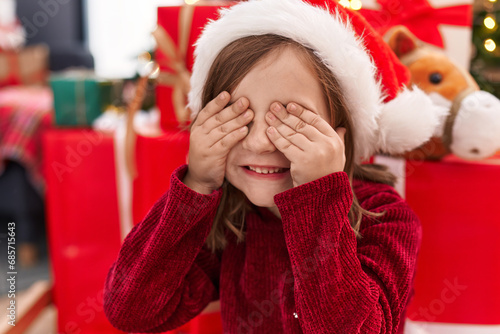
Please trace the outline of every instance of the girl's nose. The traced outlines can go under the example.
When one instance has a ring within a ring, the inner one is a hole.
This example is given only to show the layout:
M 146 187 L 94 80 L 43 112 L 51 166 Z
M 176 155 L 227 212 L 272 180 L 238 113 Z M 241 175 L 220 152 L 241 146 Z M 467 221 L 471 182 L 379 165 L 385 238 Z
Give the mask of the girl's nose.
M 275 152 L 276 148 L 272 142 L 269 139 L 266 133 L 267 129 L 269 126 L 265 120 L 266 119 L 257 119 L 253 118 L 255 119 L 249 124 L 249 132 L 247 136 L 242 140 L 242 145 L 245 150 L 251 151 L 257 154 L 263 154 Z

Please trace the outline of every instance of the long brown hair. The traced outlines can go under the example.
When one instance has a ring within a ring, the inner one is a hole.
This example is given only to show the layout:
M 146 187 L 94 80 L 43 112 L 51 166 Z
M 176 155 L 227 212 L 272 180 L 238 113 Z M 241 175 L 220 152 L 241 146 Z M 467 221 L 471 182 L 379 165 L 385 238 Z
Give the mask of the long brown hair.
M 315 55 L 314 51 L 289 38 L 272 34 L 265 35 L 244 37 L 229 44 L 220 52 L 211 67 L 204 88 L 202 96 L 202 105 L 205 105 L 223 91 L 232 92 L 246 75 L 259 61 L 272 52 L 278 51 L 286 47 L 292 47 L 297 50 L 302 59 L 316 74 L 323 90 L 326 104 L 330 113 L 330 123 L 333 128 L 346 127 L 345 144 L 346 163 L 344 169 L 352 183 L 353 177 L 394 185 L 395 177 L 380 166 L 355 164 L 353 136 L 356 130 L 353 126 L 352 121 L 341 90 L 336 78 L 321 60 Z M 226 246 L 226 231 L 230 231 L 236 235 L 237 242 L 243 241 L 245 237 L 244 224 L 246 213 L 252 209 L 243 193 L 226 181 L 223 185 L 223 194 L 212 229 L 207 239 L 207 245 L 213 252 Z M 362 215 L 377 217 L 382 214 L 368 212 L 361 207 L 354 193 L 354 197 L 352 206 L 349 213 L 349 220 L 357 238 L 361 237 L 359 232 Z

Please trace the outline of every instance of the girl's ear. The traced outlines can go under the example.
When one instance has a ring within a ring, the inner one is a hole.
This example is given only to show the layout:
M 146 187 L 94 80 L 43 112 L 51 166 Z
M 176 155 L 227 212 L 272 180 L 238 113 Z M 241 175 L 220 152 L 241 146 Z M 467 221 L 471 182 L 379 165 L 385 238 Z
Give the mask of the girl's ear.
M 410 30 L 404 26 L 399 25 L 390 29 L 385 35 L 385 39 L 390 48 L 394 51 L 398 58 L 410 53 L 419 47 L 419 43 L 418 40 L 414 34 L 410 32 Z

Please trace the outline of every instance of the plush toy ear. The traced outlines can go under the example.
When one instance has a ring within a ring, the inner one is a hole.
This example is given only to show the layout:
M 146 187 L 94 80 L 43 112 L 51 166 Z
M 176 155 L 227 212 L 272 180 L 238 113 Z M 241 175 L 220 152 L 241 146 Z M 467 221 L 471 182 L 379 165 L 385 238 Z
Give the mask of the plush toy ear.
M 402 25 L 394 26 L 394 27 L 387 31 L 385 35 L 385 39 L 390 47 L 399 58 L 409 53 L 418 48 L 418 40 L 415 35 L 411 33 L 409 29 Z

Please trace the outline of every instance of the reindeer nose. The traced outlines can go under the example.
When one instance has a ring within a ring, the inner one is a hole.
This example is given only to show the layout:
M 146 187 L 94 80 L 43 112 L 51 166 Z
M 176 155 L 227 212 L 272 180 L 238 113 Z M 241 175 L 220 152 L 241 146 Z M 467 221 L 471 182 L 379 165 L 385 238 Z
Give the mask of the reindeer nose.
M 472 148 L 470 151 L 470 153 L 477 155 L 480 154 L 480 150 L 477 148 Z

